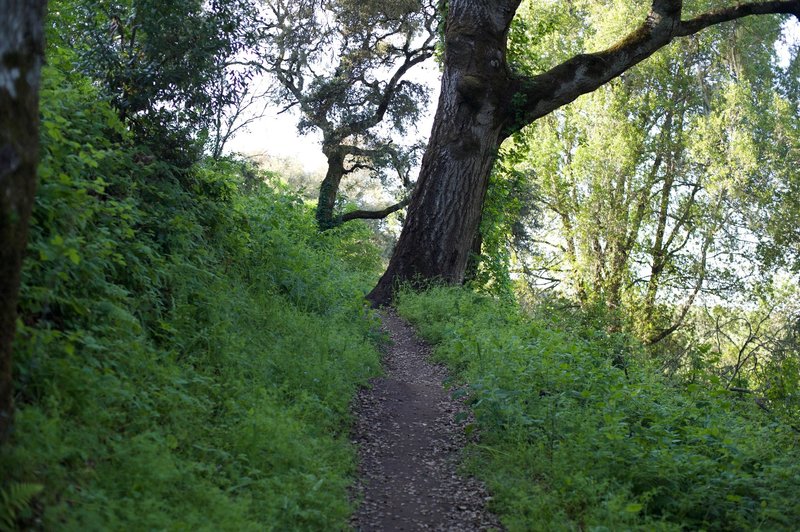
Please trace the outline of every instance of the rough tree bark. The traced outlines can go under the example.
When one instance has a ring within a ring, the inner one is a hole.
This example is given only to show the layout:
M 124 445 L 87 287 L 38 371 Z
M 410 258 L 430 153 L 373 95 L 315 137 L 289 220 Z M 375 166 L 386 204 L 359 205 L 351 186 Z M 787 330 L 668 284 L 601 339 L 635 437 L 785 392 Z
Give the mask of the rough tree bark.
M 746 3 L 705 13 L 689 20 L 681 20 L 682 0 L 653 0 L 649 14 L 642 24 L 622 40 L 604 51 L 578 55 L 539 75 L 524 77 L 515 74 L 506 61 L 508 29 L 521 0 L 450 0 L 445 23 L 445 55 L 440 98 L 429 143 L 423 158 L 420 174 L 409 208 L 407 220 L 386 272 L 367 298 L 376 306 L 390 303 L 397 282 L 421 280 L 460 283 L 464 276 L 473 236 L 477 228 L 492 166 L 501 142 L 508 136 L 541 117 L 610 81 L 679 37 L 693 34 L 709 26 L 751 15 L 768 14 L 789 14 L 800 18 L 800 0 L 788 0 Z
M 0 441 L 8 437 L 13 417 L 12 372 L 11 345 L 15 334 L 16 310 L 22 258 L 26 247 L 28 225 L 35 190 L 39 140 L 38 129 L 39 118 L 38 101 L 39 80 L 43 54 L 43 22 L 46 0 L 0 0 L 0 108 Z
M 318 228 L 323 231 L 330 229 L 350 220 L 361 219 L 382 219 L 408 205 L 408 198 L 380 210 L 356 210 L 337 215 L 335 211 L 341 181 L 350 174 L 360 169 L 375 170 L 370 164 L 354 162 L 347 164 L 345 160 L 349 157 L 373 157 L 378 150 L 371 150 L 335 143 L 330 144 L 325 142 L 322 147 L 328 163 L 326 174 L 320 186 L 317 207 L 315 212 Z M 411 185 L 405 171 L 401 168 L 396 168 L 402 184 L 407 190 Z
M 438 279 L 451 283 L 460 283 L 463 279 L 470 250 L 480 217 L 491 169 L 499 146 L 507 136 L 512 110 L 509 104 L 514 93 L 513 78 L 506 64 L 506 46 L 508 29 L 519 1 L 481 2 L 451 1 L 445 29 L 445 54 L 440 97 L 428 146 L 423 157 L 419 179 L 410 204 L 406 222 L 387 270 L 369 297 L 374 304 L 390 302 L 395 280 Z

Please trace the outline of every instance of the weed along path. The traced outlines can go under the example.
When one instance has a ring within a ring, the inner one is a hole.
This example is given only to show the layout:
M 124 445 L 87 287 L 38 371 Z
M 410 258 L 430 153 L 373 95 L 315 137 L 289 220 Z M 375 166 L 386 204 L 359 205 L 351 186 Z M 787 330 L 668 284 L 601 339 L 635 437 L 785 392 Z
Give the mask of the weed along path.
M 465 444 L 464 428 L 453 419 L 465 407 L 443 388 L 444 368 L 429 361 L 430 348 L 416 337 L 413 329 L 391 310 L 382 310 L 383 327 L 393 341 L 385 357 L 386 376 L 373 380 L 371 388 L 362 390 L 356 401 L 357 418 L 354 439 L 359 448 L 360 474 L 357 497 L 362 501 L 352 523 L 357 531 L 377 531 L 452 530 L 457 531 L 500 529 L 497 519 L 483 508 L 488 497 L 482 485 L 474 479 L 457 475 L 459 452 Z

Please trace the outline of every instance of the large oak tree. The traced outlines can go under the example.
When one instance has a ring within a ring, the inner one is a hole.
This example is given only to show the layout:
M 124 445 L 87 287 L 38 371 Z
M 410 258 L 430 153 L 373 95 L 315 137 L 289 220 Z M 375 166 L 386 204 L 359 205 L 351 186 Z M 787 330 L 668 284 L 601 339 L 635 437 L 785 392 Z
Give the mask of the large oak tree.
M 745 3 L 716 9 L 685 18 L 682 0 L 654 0 L 644 21 L 620 41 L 600 52 L 579 54 L 538 75 L 521 75 L 507 59 L 508 30 L 522 0 L 450 0 L 446 14 L 442 85 L 432 133 L 422 163 L 419 179 L 409 207 L 407 221 L 386 272 L 368 297 L 376 305 L 390 302 L 397 282 L 421 279 L 460 283 L 463 279 L 473 239 L 479 223 L 490 174 L 499 146 L 507 137 L 556 109 L 601 86 L 645 59 L 677 38 L 694 34 L 710 26 L 753 15 L 782 14 L 800 17 L 800 0 L 784 0 Z
M 33 204 L 38 156 L 38 126 L 39 122 L 38 87 L 43 55 L 43 22 L 46 0 L 0 0 L 0 97 L 0 441 L 8 435 L 13 415 L 11 343 L 15 334 L 16 310 L 22 258 L 26 247 L 28 223 Z

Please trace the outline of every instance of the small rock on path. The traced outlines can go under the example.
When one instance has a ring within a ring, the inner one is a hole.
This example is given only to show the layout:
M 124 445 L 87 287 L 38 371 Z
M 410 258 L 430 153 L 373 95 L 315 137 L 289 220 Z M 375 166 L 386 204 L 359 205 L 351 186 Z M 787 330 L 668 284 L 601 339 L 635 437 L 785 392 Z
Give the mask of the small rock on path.
M 394 341 L 384 359 L 386 376 L 372 380 L 372 388 L 361 390 L 355 404 L 357 419 L 353 433 L 354 441 L 359 446 L 360 478 L 356 490 L 362 502 L 351 523 L 358 531 L 404 531 L 427 530 L 468 531 L 501 529 L 498 519 L 484 509 L 485 503 L 489 498 L 484 487 L 475 478 L 463 478 L 457 474 L 459 453 L 466 441 L 462 424 L 457 424 L 454 419 L 457 413 L 465 410 L 463 405 L 443 389 L 443 380 L 447 374 L 443 366 L 429 362 L 430 347 L 419 340 L 410 326 L 389 309 L 381 310 L 383 328 Z

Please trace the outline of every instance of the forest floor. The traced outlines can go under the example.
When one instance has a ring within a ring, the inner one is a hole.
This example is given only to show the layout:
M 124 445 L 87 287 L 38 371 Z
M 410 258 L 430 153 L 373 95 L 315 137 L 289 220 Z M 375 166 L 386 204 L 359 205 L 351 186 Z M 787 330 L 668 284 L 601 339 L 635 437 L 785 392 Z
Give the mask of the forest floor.
M 354 496 L 361 502 L 352 522 L 354 529 L 362 531 L 446 530 L 461 531 L 502 529 L 497 518 L 485 509 L 485 503 L 490 499 L 484 487 L 475 478 L 466 478 L 458 474 L 458 462 L 466 440 L 463 422 L 458 423 L 454 420 L 458 413 L 466 411 L 465 406 L 444 389 L 443 382 L 447 375 L 445 368 L 429 361 L 430 347 L 416 337 L 414 330 L 391 310 L 385 309 L 382 313 L 383 329 L 393 341 L 384 356 L 385 376 L 373 380 L 370 387 L 360 392 L 355 404 L 356 416 L 353 438 L 359 449 L 360 477 Z

